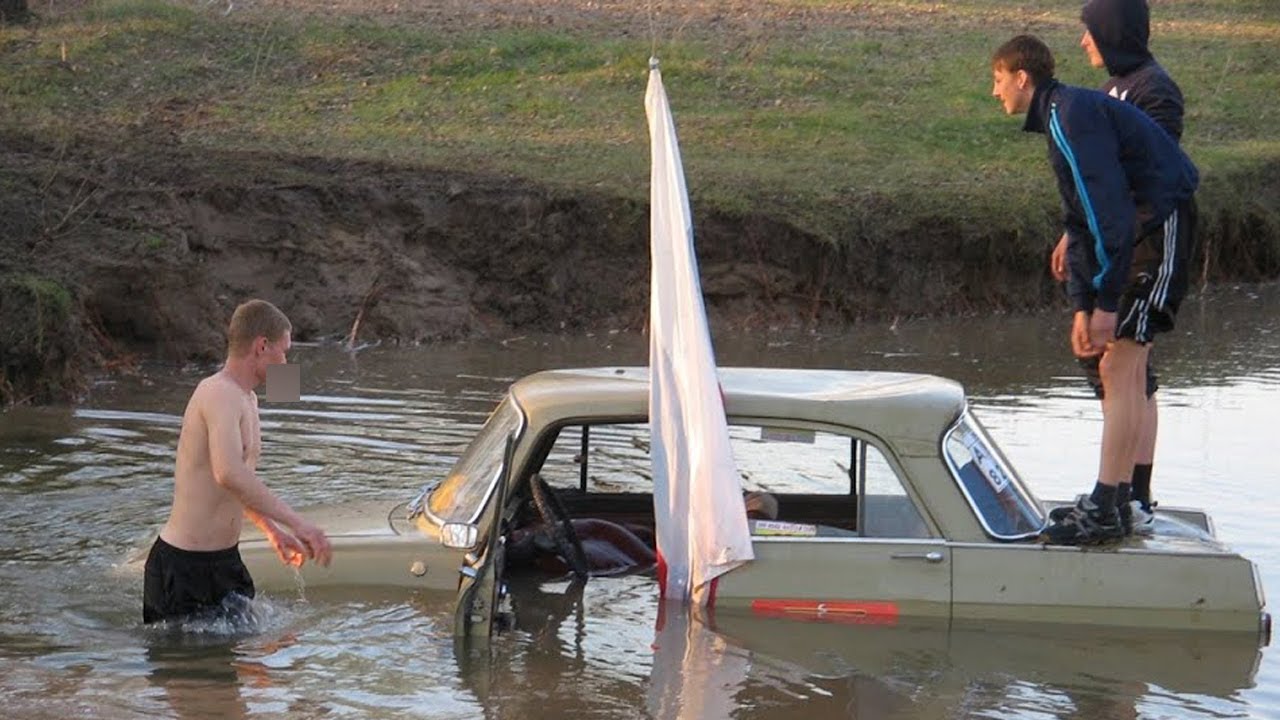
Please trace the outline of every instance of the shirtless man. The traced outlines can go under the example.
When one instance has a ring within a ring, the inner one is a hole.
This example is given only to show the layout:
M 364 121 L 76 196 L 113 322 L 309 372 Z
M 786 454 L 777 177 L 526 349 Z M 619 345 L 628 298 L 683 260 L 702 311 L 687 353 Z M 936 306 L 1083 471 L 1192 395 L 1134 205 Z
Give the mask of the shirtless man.
M 285 363 L 291 343 L 291 325 L 280 309 L 263 300 L 251 300 L 236 308 L 228 329 L 228 355 L 223 369 L 199 382 L 185 410 L 177 451 L 173 502 L 170 514 L 146 560 L 143 606 L 144 623 L 218 614 L 243 604 L 255 594 L 253 582 L 237 550 L 244 516 L 262 528 L 283 564 L 299 566 L 308 558 L 325 567 L 331 560 L 331 547 L 323 531 L 300 516 L 265 486 L 255 472 L 261 449 L 256 388 L 265 382 L 268 365 Z

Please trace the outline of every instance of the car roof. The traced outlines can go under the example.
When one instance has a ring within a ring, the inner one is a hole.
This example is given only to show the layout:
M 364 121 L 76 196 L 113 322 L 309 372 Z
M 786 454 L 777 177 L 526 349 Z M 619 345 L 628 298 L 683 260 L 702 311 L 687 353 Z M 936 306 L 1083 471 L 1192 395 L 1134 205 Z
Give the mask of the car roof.
M 936 454 L 942 434 L 965 408 L 963 387 L 953 381 L 925 374 L 852 370 L 722 367 L 717 369 L 728 416 L 829 423 L 859 429 L 880 437 L 905 454 Z M 596 367 L 590 368 L 548 370 L 522 378 L 511 387 L 513 396 L 535 426 L 594 418 L 621 419 L 648 416 L 649 367 Z

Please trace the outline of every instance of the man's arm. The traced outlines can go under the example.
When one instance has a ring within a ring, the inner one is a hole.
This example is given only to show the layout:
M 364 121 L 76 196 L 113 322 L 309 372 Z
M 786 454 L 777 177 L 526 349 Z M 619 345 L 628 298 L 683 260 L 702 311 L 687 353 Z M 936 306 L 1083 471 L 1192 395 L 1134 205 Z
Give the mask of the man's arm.
M 1072 301 L 1074 310 L 1089 313 L 1094 310 L 1096 293 L 1092 283 L 1091 267 L 1095 264 L 1091 259 L 1093 255 L 1093 240 L 1087 229 L 1067 230 L 1069 238 L 1066 250 L 1067 255 L 1066 268 L 1068 294 Z
M 1176 141 L 1180 141 L 1183 130 L 1184 99 L 1179 87 L 1167 74 L 1159 73 L 1150 76 L 1134 87 L 1128 100 L 1152 119 Z
M 241 435 L 238 398 L 221 388 L 216 388 L 204 407 L 204 415 L 209 434 L 209 447 L 211 468 L 215 482 L 236 496 L 245 508 L 267 518 L 291 527 L 303 521 L 301 517 L 267 488 L 244 461 L 244 447 Z
M 1114 314 L 1125 284 L 1132 258 L 1136 210 L 1120 157 L 1119 139 L 1105 113 L 1086 110 L 1074 113 L 1069 122 L 1063 122 L 1055 110 L 1050 119 L 1050 132 L 1069 165 L 1079 208 L 1088 231 L 1087 237 L 1098 266 L 1097 274 L 1089 279 L 1097 308 Z
M 1060 242 L 1064 255 L 1064 274 L 1068 293 L 1074 310 L 1088 313 L 1094 310 L 1096 292 L 1093 287 L 1089 268 L 1096 264 L 1093 260 L 1092 238 L 1079 202 L 1071 202 L 1070 198 L 1075 197 L 1076 187 L 1073 178 L 1064 178 L 1059 174 L 1058 182 L 1063 208 L 1063 238 Z
M 212 473 L 215 481 L 238 499 L 247 511 L 268 520 L 281 524 L 290 529 L 307 550 L 307 554 L 323 566 L 328 564 L 330 553 L 329 543 L 320 529 L 308 522 L 265 486 L 243 459 L 244 450 L 239 423 L 239 398 L 223 388 L 215 388 L 203 411 L 209 434 L 209 448 Z
M 1064 282 L 1067 278 L 1067 255 L 1068 233 L 1064 230 L 1051 253 L 1050 262 L 1050 268 L 1051 276 L 1059 282 Z
M 260 528 L 274 549 L 281 562 L 287 565 L 298 567 L 302 565 L 306 557 L 306 549 L 299 540 L 280 528 L 271 520 L 252 510 L 246 508 L 244 512 L 247 518 Z
M 1183 129 L 1183 106 L 1181 97 L 1160 96 L 1144 104 L 1135 103 L 1141 109 L 1176 142 L 1180 142 Z

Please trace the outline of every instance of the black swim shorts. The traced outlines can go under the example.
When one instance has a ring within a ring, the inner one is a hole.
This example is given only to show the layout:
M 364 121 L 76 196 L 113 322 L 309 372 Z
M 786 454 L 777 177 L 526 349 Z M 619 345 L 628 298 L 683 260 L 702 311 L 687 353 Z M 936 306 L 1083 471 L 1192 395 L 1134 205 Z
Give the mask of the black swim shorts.
M 213 618 L 244 604 L 256 594 L 253 581 L 241 558 L 237 546 L 215 551 L 188 551 L 173 546 L 157 537 L 146 559 L 143 594 L 143 623 L 198 618 Z

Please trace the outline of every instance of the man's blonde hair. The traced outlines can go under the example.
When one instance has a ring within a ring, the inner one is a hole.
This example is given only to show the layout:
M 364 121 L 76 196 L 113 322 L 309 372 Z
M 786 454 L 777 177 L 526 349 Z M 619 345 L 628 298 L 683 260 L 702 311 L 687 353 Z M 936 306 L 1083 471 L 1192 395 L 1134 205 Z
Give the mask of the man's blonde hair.
M 257 337 L 264 337 L 273 342 L 280 340 L 286 332 L 291 332 L 292 326 L 285 314 L 272 304 L 264 300 L 254 299 L 243 303 L 237 307 L 233 314 L 228 327 L 228 354 L 234 356 L 239 356 L 248 353 Z

